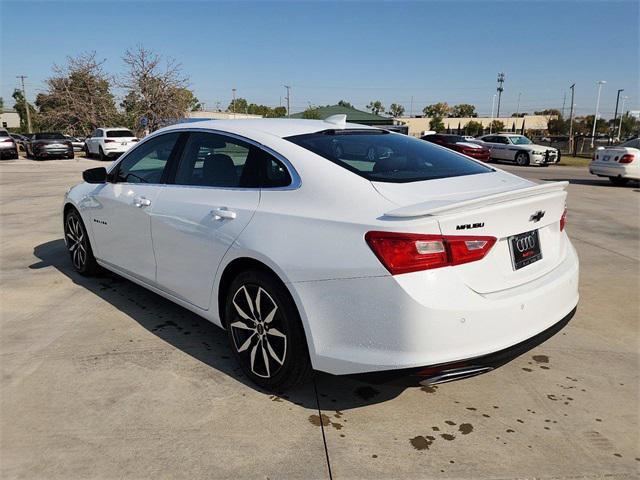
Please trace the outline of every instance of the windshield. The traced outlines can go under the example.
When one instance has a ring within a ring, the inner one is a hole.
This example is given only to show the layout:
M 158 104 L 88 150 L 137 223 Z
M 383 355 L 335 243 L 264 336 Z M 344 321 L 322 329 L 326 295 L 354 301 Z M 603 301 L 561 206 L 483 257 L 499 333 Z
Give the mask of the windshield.
M 512 144 L 519 145 L 523 145 L 532 144 L 532 143 L 527 137 L 523 136 L 510 136 L 508 137 Z
M 404 135 L 377 130 L 330 130 L 322 132 L 293 136 L 286 139 L 331 161 L 371 181 L 400 183 L 452 177 L 491 172 L 493 170 L 453 151 L 440 148 L 428 142 Z
M 60 133 L 38 133 L 34 135 L 35 140 L 65 140 L 65 136 Z
M 114 138 L 131 137 L 135 137 L 135 135 L 129 130 L 115 130 L 111 131 L 107 131 L 105 135 L 109 138 Z

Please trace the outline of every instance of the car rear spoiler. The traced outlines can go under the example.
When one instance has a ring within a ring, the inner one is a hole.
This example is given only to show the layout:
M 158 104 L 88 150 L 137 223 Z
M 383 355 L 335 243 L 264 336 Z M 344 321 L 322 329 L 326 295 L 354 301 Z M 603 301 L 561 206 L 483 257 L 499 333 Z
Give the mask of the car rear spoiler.
M 406 218 L 430 216 L 453 213 L 458 211 L 472 209 L 514 200 L 565 190 L 569 182 L 565 181 L 552 182 L 525 188 L 492 194 L 466 200 L 458 201 L 437 200 L 424 202 L 399 208 L 385 213 L 385 217 Z

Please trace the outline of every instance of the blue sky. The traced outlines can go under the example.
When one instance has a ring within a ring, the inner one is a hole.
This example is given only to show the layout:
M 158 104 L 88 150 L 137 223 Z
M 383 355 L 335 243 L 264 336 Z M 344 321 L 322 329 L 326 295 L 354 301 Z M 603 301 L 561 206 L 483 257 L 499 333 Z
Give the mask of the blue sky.
M 121 73 L 123 51 L 139 43 L 181 62 L 195 92 L 208 108 L 228 105 L 233 87 L 251 102 L 278 105 L 285 94 L 283 84 L 292 85 L 292 112 L 304 109 L 308 104 L 323 105 L 346 99 L 362 109 L 370 100 L 379 99 L 385 104 L 402 103 L 408 111 L 412 100 L 414 114 L 427 104 L 441 101 L 474 103 L 481 114 L 489 114 L 498 71 L 507 73 L 501 112 L 513 113 L 521 91 L 520 112 L 562 106 L 565 92 L 567 113 L 570 101 L 569 84 L 576 82 L 576 113 L 589 114 L 595 107 L 596 80 L 606 80 L 601 103 L 602 116 L 613 116 L 617 88 L 624 88 L 628 98 L 625 109 L 639 109 L 639 1 L 597 1 L 541 2 L 535 1 L 415 2 L 186 2 L 13 2 L 1 0 L 1 93 L 7 105 L 12 106 L 11 92 L 19 84 L 16 75 L 26 74 L 29 98 L 42 90 L 53 63 L 64 63 L 66 56 L 94 49 L 110 73 Z

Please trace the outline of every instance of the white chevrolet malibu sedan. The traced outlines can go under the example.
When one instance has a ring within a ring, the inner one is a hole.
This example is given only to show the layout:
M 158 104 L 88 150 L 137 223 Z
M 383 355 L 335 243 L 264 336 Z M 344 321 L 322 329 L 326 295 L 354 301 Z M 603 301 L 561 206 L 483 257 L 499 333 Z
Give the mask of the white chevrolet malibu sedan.
M 225 329 L 236 358 L 247 376 L 262 387 L 281 390 L 307 379 L 313 370 L 342 374 L 414 377 L 420 382 L 437 383 L 475 375 L 496 368 L 555 334 L 571 319 L 578 302 L 578 259 L 565 231 L 565 182 L 535 184 L 440 146 L 384 130 L 346 123 L 343 115 L 323 120 L 261 119 L 199 122 L 175 125 L 149 135 L 107 169 L 101 167 L 84 171 L 84 182 L 68 190 L 63 208 L 65 240 L 74 269 L 87 276 L 102 266 L 169 299 Z

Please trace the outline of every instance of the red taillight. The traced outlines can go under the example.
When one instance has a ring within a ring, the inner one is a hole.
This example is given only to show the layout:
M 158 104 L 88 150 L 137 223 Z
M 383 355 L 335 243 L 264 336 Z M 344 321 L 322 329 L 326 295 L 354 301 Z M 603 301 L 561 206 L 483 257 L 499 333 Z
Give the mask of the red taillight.
M 109 139 L 105 139 L 104 142 L 105 143 L 114 143 L 117 141 Z
M 634 161 L 635 157 L 633 154 L 624 154 L 618 161 L 618 163 L 627 164 L 631 163 Z
M 566 223 L 567 209 L 565 208 L 561 217 L 560 222 L 560 231 L 562 231 L 565 229 Z
M 8 139 L 3 140 L 3 143 L 13 143 L 13 140 L 10 138 L 6 138 Z
M 496 241 L 496 237 L 480 236 L 448 236 L 372 231 L 365 234 L 365 240 L 381 262 L 389 271 L 393 275 L 462 264 L 479 260 L 486 256 Z

